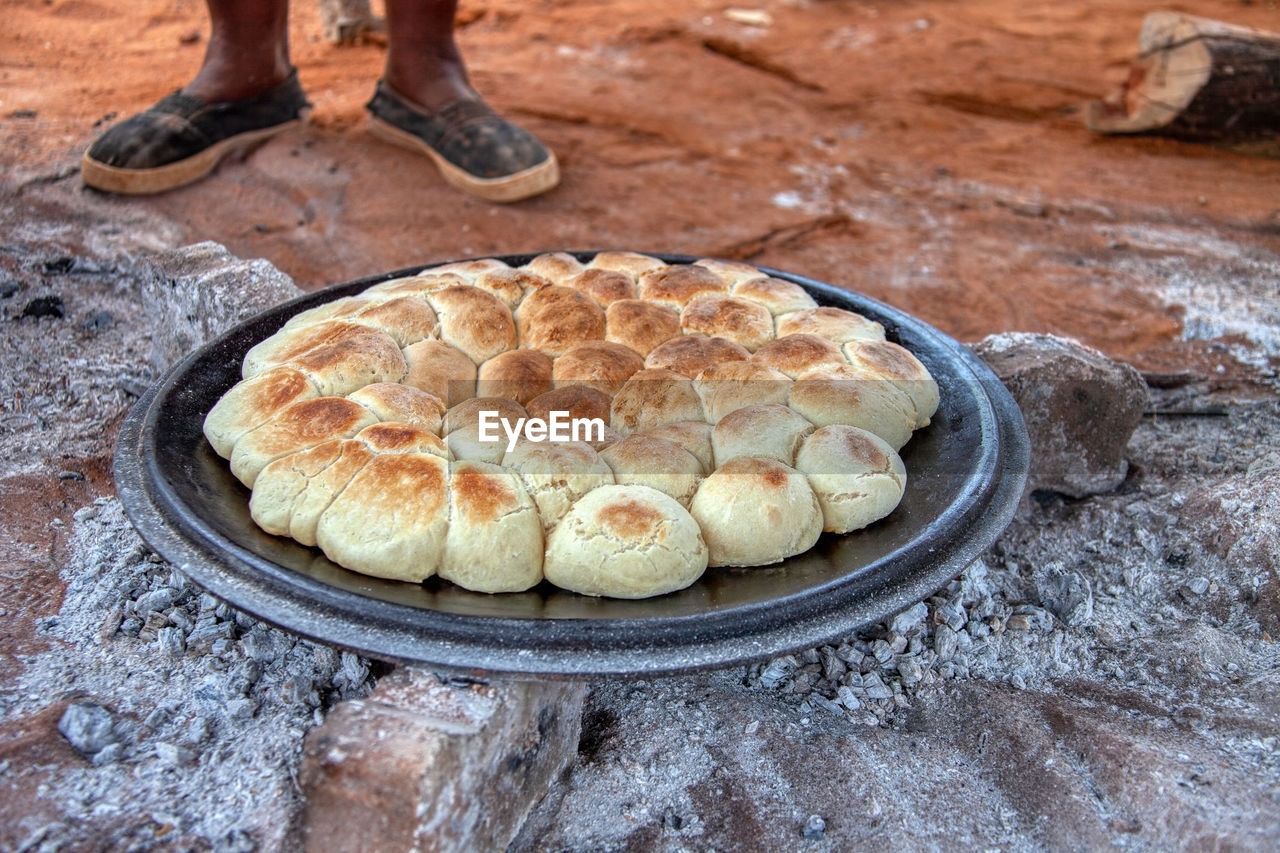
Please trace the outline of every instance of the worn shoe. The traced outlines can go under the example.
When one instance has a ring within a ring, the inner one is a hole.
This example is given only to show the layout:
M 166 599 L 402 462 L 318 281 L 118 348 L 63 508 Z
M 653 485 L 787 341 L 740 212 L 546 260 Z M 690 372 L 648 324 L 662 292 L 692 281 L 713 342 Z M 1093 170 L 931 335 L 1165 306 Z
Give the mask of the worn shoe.
M 155 105 L 109 129 L 86 152 L 82 159 L 82 177 L 86 185 L 110 192 L 133 195 L 157 193 L 191 183 L 208 174 L 228 154 L 251 147 L 304 121 L 310 106 L 300 86 L 295 71 L 283 82 L 257 95 L 236 101 L 210 103 L 178 91 L 164 98 Z
M 424 154 L 432 159 L 447 182 L 463 191 L 492 202 L 515 202 L 544 192 L 559 184 L 559 170 L 556 156 L 529 132 L 501 117 L 481 100 L 459 99 L 432 113 L 425 112 L 380 81 L 373 98 L 366 107 L 370 110 L 369 131 L 384 141 Z

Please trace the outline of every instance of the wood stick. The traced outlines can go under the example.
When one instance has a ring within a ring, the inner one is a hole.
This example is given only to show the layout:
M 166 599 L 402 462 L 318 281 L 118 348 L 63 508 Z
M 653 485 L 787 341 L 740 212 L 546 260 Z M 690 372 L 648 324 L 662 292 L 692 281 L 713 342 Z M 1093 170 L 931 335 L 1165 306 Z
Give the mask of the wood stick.
M 1172 12 L 1154 12 L 1145 17 L 1139 40 L 1139 55 L 1121 89 L 1107 99 L 1089 104 L 1085 122 L 1090 129 L 1103 134 L 1156 134 L 1187 141 L 1213 144 L 1270 156 L 1280 156 L 1280 34 Z

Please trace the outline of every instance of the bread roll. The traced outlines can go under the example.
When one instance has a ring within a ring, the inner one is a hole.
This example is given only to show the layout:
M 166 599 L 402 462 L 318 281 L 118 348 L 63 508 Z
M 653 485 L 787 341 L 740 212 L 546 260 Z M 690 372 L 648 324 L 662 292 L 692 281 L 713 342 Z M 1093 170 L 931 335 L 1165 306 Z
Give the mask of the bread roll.
M 484 258 L 454 262 L 434 267 L 426 272 L 436 275 L 444 275 L 451 274 L 459 276 L 469 282 L 474 282 L 484 274 L 499 271 L 510 269 L 509 265 L 500 260 L 492 258 Z
M 689 379 L 671 371 L 660 369 L 644 369 L 634 374 L 615 395 L 612 402 L 610 427 L 623 437 L 635 432 L 645 431 L 662 424 L 688 420 L 703 420 L 703 414 L 700 401 Z
M 816 303 L 806 290 L 794 283 L 771 277 L 760 277 L 742 280 L 733 285 L 731 292 L 735 296 L 752 300 L 762 305 L 774 316 L 816 307 Z
M 281 330 L 294 330 L 332 319 L 342 319 L 385 332 L 401 347 L 431 337 L 437 330 L 437 318 L 429 304 L 418 295 L 362 294 L 326 303 L 292 317 Z
M 377 455 L 361 468 L 320 517 L 316 530 L 316 542 L 328 557 L 336 563 L 368 575 L 417 583 L 433 575 L 441 564 L 448 524 L 449 504 L 447 487 L 449 462 L 432 453 L 389 453 Z
M 407 363 L 407 372 L 403 382 L 438 398 L 447 406 L 451 407 L 475 396 L 478 370 L 474 362 L 466 355 L 457 349 L 440 341 L 430 340 L 411 345 L 402 351 Z
M 386 381 L 397 382 L 403 379 L 407 371 L 407 364 L 399 348 L 387 334 L 371 328 L 346 321 L 327 321 L 316 325 L 288 331 L 283 330 L 250 350 L 245 358 L 243 374 L 247 379 L 275 366 L 286 365 L 294 368 L 308 377 L 321 395 L 343 396 L 367 384 Z
M 754 457 L 773 459 L 791 467 L 801 442 L 815 427 L 803 417 L 785 406 L 774 404 L 746 406 L 727 415 L 716 424 L 711 435 L 715 467 L 720 468 L 737 458 Z
M 665 262 L 651 256 L 629 251 L 607 251 L 598 253 L 587 265 L 588 268 L 620 271 L 637 280 L 644 272 L 668 266 Z
M 523 441 L 504 457 L 503 466 L 519 474 L 530 496 L 537 505 L 544 531 L 550 532 L 578 499 L 597 487 L 614 482 L 611 470 L 589 446 L 579 442 L 559 443 Z
M 907 396 L 887 380 L 867 379 L 864 373 L 847 365 L 814 371 L 797 380 L 792 387 L 788 405 L 818 427 L 836 424 L 848 424 L 870 431 L 886 441 L 895 451 L 909 440 L 916 421 L 916 409 Z
M 919 428 L 927 426 L 939 405 L 939 390 L 936 382 L 922 363 L 909 351 L 897 344 L 886 341 L 852 341 L 844 344 L 843 351 L 852 366 L 861 367 L 890 381 L 910 398 L 916 411 L 915 427 Z
M 464 460 L 452 466 L 449 479 L 450 511 L 442 561 L 438 570 L 439 576 L 472 591 L 491 593 L 523 591 L 537 584 L 542 578 L 544 543 L 542 524 L 536 507 L 516 474 L 496 465 Z
M 573 256 L 565 252 L 555 252 L 538 255 L 521 268 L 547 279 L 557 285 L 564 285 L 568 279 L 580 273 L 585 267 Z
M 754 351 L 774 338 L 773 319 L 767 309 L 753 301 L 724 294 L 703 294 L 692 299 L 684 308 L 681 315 L 682 330 L 688 335 L 697 334 L 722 337 L 740 345 L 749 351 Z
M 681 309 L 696 296 L 705 293 L 726 293 L 729 286 L 718 276 L 705 268 L 691 265 L 671 265 L 641 273 L 638 282 L 637 293 L 641 299 L 677 309 Z
M 304 545 L 316 545 L 316 527 L 321 515 L 361 468 L 374 457 L 375 452 L 365 441 L 346 439 L 326 442 L 315 447 L 288 455 L 267 465 L 255 479 L 250 504 L 251 515 L 258 524 L 270 533 L 289 536 Z
M 824 306 L 806 309 L 776 316 L 777 337 L 798 334 L 815 334 L 838 344 L 854 340 L 884 340 L 884 330 L 882 325 L 859 314 L 842 309 Z
M 792 382 L 786 375 L 770 367 L 750 361 L 732 361 L 713 365 L 699 373 L 693 385 L 701 400 L 708 422 L 715 423 L 728 414 L 745 406 L 774 403 L 786 405 Z
M 653 488 L 673 498 L 687 509 L 703 475 L 703 464 L 690 453 L 673 442 L 643 434 L 633 434 L 615 443 L 600 453 L 601 458 L 609 467 L 618 485 L 641 485 Z
M 490 293 L 473 286 L 453 286 L 428 293 L 426 297 L 436 312 L 440 323 L 439 335 L 441 340 L 463 352 L 477 365 L 502 352 L 515 348 L 517 340 L 515 326 L 510 309 Z
M 522 348 L 538 350 L 552 357 L 560 356 L 575 345 L 589 340 L 603 340 L 605 333 L 605 312 L 587 295 L 567 287 L 550 286 L 529 294 L 517 310 L 516 317 Z
M 822 337 L 810 334 L 799 334 L 782 337 L 763 346 L 752 355 L 752 361 L 771 367 L 794 379 L 805 373 L 819 368 L 841 366 L 845 364 L 844 357 L 836 345 Z
M 900 457 L 887 443 L 870 432 L 849 425 L 831 425 L 818 430 L 806 438 L 797 454 L 795 467 L 807 476 L 822 508 L 825 532 L 844 533 L 859 529 L 886 516 L 896 508 L 904 492 L 907 474 Z
M 362 441 L 375 452 L 420 452 L 431 453 L 447 459 L 449 455 L 445 442 L 435 433 L 413 424 L 401 422 L 381 422 L 369 426 L 357 433 L 354 440 Z
M 690 512 L 698 524 L 709 549 L 709 564 L 713 566 L 757 566 L 771 564 L 809 549 L 815 544 L 822 531 L 823 517 L 817 498 L 804 475 L 775 460 L 748 457 L 736 459 L 720 467 L 702 482 L 690 505 Z
M 593 427 L 589 435 L 583 434 L 582 440 L 598 452 L 620 439 L 619 435 L 609 426 L 611 401 L 610 397 L 597 389 L 584 385 L 569 385 L 548 392 L 530 401 L 526 406 L 529 417 L 550 421 L 553 412 L 568 412 L 568 417 L 577 421 L 598 420 L 602 427 L 597 429 Z
M 536 350 L 521 349 L 499 354 L 485 362 L 479 369 L 476 393 L 483 397 L 505 397 L 523 404 L 553 387 L 553 363 L 548 356 Z
M 625 345 L 643 357 L 648 355 L 658 345 L 681 335 L 680 318 L 679 313 L 673 309 L 638 300 L 619 300 L 610 304 L 606 312 L 606 340 Z
M 658 491 L 638 485 L 602 486 L 579 500 L 549 537 L 545 563 L 546 578 L 557 586 L 586 595 L 636 599 L 663 594 L 687 587 L 701 576 L 707 566 L 708 549 L 692 516 L 673 499 Z
M 584 269 L 581 273 L 566 280 L 563 285 L 588 295 L 600 305 L 606 308 L 614 302 L 623 299 L 634 299 L 636 295 L 636 282 L 628 275 L 620 271 L 591 268 L 593 269 Z
M 449 287 L 470 284 L 469 280 L 453 273 L 441 274 L 427 271 L 416 275 L 391 280 L 371 286 L 364 291 L 364 295 L 406 295 L 411 294 L 422 295 Z
M 621 344 L 604 341 L 590 341 L 573 346 L 556 360 L 552 374 L 556 388 L 576 384 L 593 387 L 611 396 L 616 393 L 631 376 L 644 367 L 644 361 L 635 351 Z
M 709 422 L 691 420 L 668 423 L 647 429 L 643 434 L 653 437 L 670 441 L 686 450 L 700 462 L 704 476 L 715 469 L 711 439 L 713 427 Z
M 351 437 L 366 426 L 377 422 L 376 417 L 357 403 L 338 397 L 322 397 L 291 404 L 266 423 L 242 436 L 234 445 L 230 458 L 232 472 L 245 486 L 252 487 L 257 475 L 266 465 L 274 460 L 332 439 Z
M 528 293 L 553 284 L 550 280 L 525 269 L 505 268 L 483 273 L 473 281 L 473 285 L 493 295 L 514 312 Z
M 442 428 L 446 444 L 454 459 L 480 461 L 496 464 L 501 464 L 509 442 L 508 429 L 518 431 L 522 429 L 522 423 L 528 416 L 524 408 L 517 402 L 508 398 L 478 397 L 466 401 L 450 409 L 446 414 Z M 490 426 L 485 435 L 481 435 L 482 412 Z
M 396 383 L 374 383 L 349 394 L 347 399 L 358 403 L 370 411 L 381 421 L 407 422 L 418 426 L 437 434 L 446 408 L 440 398 L 412 386 Z
M 658 368 L 670 370 L 692 380 L 709 367 L 727 362 L 747 360 L 752 355 L 741 345 L 723 338 L 698 335 L 688 335 L 670 340 L 651 351 L 645 360 L 645 368 Z
M 765 274 L 755 267 L 741 262 L 712 259 L 701 259 L 693 263 L 697 266 L 703 267 L 715 274 L 725 282 L 730 289 L 742 282 L 765 277 Z
M 217 453 L 224 458 L 229 458 L 236 441 L 247 432 L 260 426 L 291 403 L 319 397 L 319 393 L 303 373 L 290 367 L 277 367 L 237 383 L 219 399 L 206 417 L 203 427 L 204 434 Z

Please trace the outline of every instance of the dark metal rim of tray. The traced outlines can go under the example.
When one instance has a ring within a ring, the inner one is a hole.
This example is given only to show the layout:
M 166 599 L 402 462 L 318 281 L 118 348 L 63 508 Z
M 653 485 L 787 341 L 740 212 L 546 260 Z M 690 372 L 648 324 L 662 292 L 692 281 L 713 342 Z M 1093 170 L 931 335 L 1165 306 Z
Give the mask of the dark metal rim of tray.
M 528 593 L 491 597 L 438 584 L 418 586 L 368 578 L 334 567 L 318 551 L 262 533 L 247 516 L 247 495 L 200 434 L 204 414 L 237 378 L 244 352 L 302 310 L 438 264 L 431 264 L 365 278 L 299 297 L 247 320 L 174 365 L 137 401 L 122 427 L 114 460 L 115 481 L 125 511 L 148 545 L 205 589 L 246 612 L 293 632 L 384 660 L 417 664 L 452 673 L 533 677 L 641 676 L 725 666 L 818 645 L 890 615 L 932 594 L 982 553 L 1009 523 L 1021 496 L 1028 468 L 1028 440 L 1018 407 L 992 373 L 964 347 L 921 321 L 878 301 L 783 271 L 761 268 L 765 273 L 801 285 L 821 304 L 851 309 L 883 323 L 888 337 L 910 348 L 932 372 L 942 389 L 942 404 L 930 427 L 919 431 L 903 451 L 908 471 L 907 493 L 895 514 L 866 530 L 845 536 L 825 534 L 814 549 L 771 568 L 710 570 L 689 590 L 639 602 L 591 599 L 541 586 Z M 694 257 L 652 253 L 671 263 L 690 262 Z M 535 255 L 500 256 L 518 266 Z

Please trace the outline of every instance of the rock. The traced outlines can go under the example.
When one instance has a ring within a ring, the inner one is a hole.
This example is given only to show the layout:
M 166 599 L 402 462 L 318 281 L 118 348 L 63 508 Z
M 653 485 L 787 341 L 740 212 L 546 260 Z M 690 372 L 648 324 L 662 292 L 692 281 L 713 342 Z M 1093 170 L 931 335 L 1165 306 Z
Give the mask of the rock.
M 580 684 L 547 681 L 452 685 L 418 669 L 400 668 L 383 678 L 368 699 L 342 702 L 305 739 L 299 782 L 306 799 L 302 830 L 306 850 L 364 850 L 373 838 L 380 849 L 481 850 L 506 849 L 531 809 L 577 752 L 585 687 Z
M 815 839 L 820 838 L 825 834 L 826 828 L 825 820 L 820 816 L 815 814 L 809 816 L 802 829 L 802 837 L 809 839 Z
M 1024 333 L 1006 333 L 987 337 L 973 348 L 1009 389 L 1023 413 L 1032 445 L 1028 490 L 1051 490 L 1077 498 L 1114 490 L 1127 474 L 1126 447 L 1148 404 L 1148 390 L 1139 372 L 1075 341 L 1048 335 Z
M 302 294 L 290 278 L 265 260 L 244 260 L 231 255 L 221 244 L 205 242 L 159 253 L 148 258 L 141 276 L 141 297 L 147 315 L 153 319 L 151 362 L 157 371 L 162 371 L 178 359 L 237 323 L 274 305 Z
M 27 303 L 20 316 L 37 318 L 46 317 L 61 318 L 65 316 L 65 309 L 62 297 L 55 295 L 47 295 L 34 298 Z
M 176 767 L 182 767 L 190 764 L 195 758 L 195 753 L 189 749 L 166 742 L 157 742 L 154 747 L 156 757 L 166 764 Z
M 69 705 L 58 722 L 58 730 L 77 750 L 89 758 L 116 743 L 118 739 L 114 731 L 114 718 L 108 710 L 94 703 L 84 702 Z
M 958 647 L 958 638 L 956 632 L 945 624 L 937 627 L 934 637 L 934 650 L 939 660 L 945 661 L 954 657 Z
M 1049 565 L 1036 579 L 1037 594 L 1046 608 L 1061 620 L 1064 625 L 1073 627 L 1085 624 L 1093 617 L 1093 597 L 1090 582 L 1078 573 L 1066 570 L 1059 564 Z

